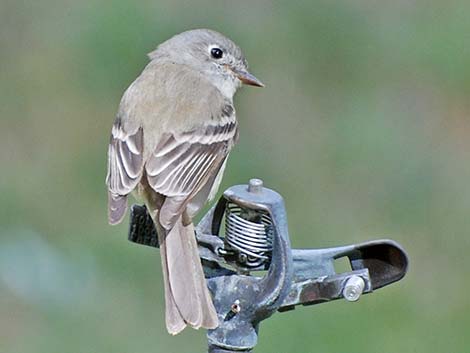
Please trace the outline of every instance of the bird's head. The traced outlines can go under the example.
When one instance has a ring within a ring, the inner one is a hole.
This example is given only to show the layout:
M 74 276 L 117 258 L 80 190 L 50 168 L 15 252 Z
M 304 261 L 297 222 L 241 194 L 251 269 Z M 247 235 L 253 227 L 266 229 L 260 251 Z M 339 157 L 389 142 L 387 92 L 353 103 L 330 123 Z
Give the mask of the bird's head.
M 186 65 L 198 71 L 222 91 L 227 96 L 232 96 L 241 84 L 245 84 L 260 87 L 264 87 L 263 83 L 248 71 L 248 64 L 240 48 L 232 41 L 223 35 L 215 31 L 206 29 L 197 29 L 181 33 L 171 38 L 163 43 L 153 52 L 149 54 L 150 58 L 154 60 L 159 58 L 169 60 L 175 63 Z

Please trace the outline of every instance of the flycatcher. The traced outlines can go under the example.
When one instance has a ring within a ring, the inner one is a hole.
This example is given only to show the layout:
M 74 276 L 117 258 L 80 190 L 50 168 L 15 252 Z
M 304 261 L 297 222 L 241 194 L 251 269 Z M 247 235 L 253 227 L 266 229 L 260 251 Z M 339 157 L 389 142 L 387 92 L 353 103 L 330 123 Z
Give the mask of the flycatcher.
M 238 125 L 233 104 L 233 96 L 242 83 L 262 87 L 262 83 L 247 71 L 248 65 L 239 47 L 220 33 L 205 28 L 181 33 L 159 45 L 157 49 L 149 54 L 150 62 L 123 95 L 113 127 L 108 150 L 108 171 L 106 181 L 108 188 L 108 218 L 111 225 L 122 221 L 127 209 L 127 195 L 133 192 L 143 199 L 154 221 L 159 237 L 164 282 L 166 306 L 166 325 L 170 334 L 177 334 L 188 325 L 195 327 L 214 328 L 218 325 L 217 315 L 207 288 L 199 256 L 192 219 L 205 203 L 214 196 L 220 183 L 227 158 L 238 137 Z

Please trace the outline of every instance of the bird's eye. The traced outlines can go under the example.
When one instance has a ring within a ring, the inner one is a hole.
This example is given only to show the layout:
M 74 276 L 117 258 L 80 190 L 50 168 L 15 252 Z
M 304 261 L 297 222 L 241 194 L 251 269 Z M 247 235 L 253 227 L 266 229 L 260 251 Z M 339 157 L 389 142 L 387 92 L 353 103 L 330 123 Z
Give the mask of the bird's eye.
M 223 51 L 219 48 L 215 47 L 213 48 L 212 48 L 210 52 L 212 57 L 215 59 L 219 59 L 223 57 Z

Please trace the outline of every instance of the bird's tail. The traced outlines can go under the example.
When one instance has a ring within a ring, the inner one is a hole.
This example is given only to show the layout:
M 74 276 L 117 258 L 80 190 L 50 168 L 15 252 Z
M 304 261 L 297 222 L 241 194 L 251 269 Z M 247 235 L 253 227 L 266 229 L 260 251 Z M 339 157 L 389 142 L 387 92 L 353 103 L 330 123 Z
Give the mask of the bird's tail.
M 170 230 L 162 228 L 157 219 L 156 224 L 160 239 L 160 248 L 164 281 L 166 306 L 166 324 L 168 332 L 174 335 L 179 333 L 188 325 L 197 329 L 201 327 L 211 329 L 217 327 L 218 323 L 217 314 L 207 287 L 199 255 L 193 224 L 183 225 L 181 215 Z

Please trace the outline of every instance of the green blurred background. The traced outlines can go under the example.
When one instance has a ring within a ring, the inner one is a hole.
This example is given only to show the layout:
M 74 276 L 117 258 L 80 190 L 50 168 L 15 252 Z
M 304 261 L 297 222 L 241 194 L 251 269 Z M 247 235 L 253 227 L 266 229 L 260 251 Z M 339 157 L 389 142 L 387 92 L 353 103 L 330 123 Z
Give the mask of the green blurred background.
M 470 208 L 470 102 L 470 3 L 466 1 L 331 1 L 107 1 L 26 1 L 0 0 L 0 161 L 0 351 L 9 353 L 98 352 L 204 352 L 206 343 L 204 331 L 187 330 L 174 338 L 165 333 L 159 255 L 150 248 L 132 245 L 126 239 L 127 223 L 113 228 L 106 223 L 106 152 L 110 129 L 121 95 L 147 62 L 146 54 L 174 33 L 205 26 L 227 34 L 243 48 L 253 72 L 267 84 L 265 89 L 243 88 L 236 98 L 242 138 L 230 158 L 221 190 L 256 176 L 285 196 L 293 247 L 327 247 L 386 237 L 396 240 L 407 249 L 411 261 L 409 274 L 400 282 L 361 299 L 358 303 L 335 302 L 276 315 L 262 325 L 256 352 L 469 352 L 470 308 L 469 292 Z

